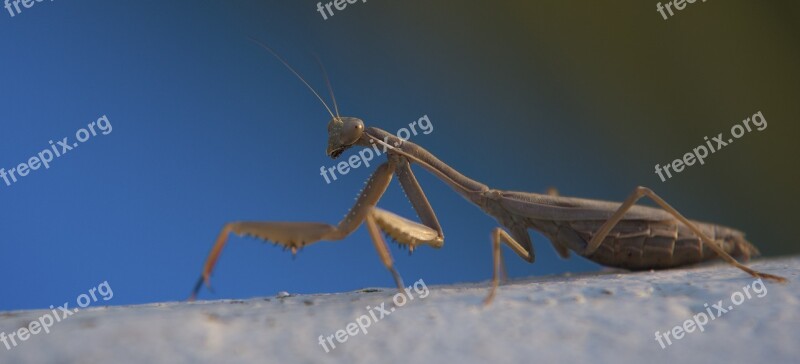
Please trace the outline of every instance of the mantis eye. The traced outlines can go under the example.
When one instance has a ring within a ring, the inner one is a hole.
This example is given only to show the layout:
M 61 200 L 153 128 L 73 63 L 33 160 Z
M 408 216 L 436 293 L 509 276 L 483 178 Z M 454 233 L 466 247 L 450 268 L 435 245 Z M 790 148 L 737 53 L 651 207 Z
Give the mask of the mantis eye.
M 344 125 L 343 129 L 342 138 L 343 143 L 347 144 L 351 144 L 356 142 L 360 138 L 363 133 L 364 126 L 362 120 L 355 118 L 343 118 Z

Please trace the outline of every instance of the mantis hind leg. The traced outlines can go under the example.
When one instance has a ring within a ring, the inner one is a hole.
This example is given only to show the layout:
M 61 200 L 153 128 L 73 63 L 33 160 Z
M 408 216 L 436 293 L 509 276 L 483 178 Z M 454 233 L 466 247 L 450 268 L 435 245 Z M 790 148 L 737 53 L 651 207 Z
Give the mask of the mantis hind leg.
M 725 261 L 756 278 L 770 279 L 779 282 L 786 282 L 786 278 L 779 276 L 761 272 L 754 270 L 739 262 L 729 254 L 715 241 L 710 238 L 695 224 L 686 218 L 664 200 L 647 187 L 638 186 L 634 191 L 622 204 L 616 212 L 604 223 L 593 237 L 586 248 L 585 255 L 588 256 L 594 253 L 609 233 L 614 227 L 623 217 L 626 212 L 642 197 L 647 196 L 691 230 L 701 241 Z

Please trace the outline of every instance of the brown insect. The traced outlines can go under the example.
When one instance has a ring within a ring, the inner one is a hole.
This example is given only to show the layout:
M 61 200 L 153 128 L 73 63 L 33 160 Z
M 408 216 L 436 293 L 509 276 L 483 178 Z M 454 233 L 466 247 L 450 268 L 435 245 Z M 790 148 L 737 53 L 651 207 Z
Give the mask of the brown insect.
M 526 261 L 533 263 L 535 256 L 528 229 L 537 230 L 547 237 L 561 257 L 568 258 L 571 251 L 603 265 L 634 270 L 674 268 L 719 258 L 755 277 L 785 282 L 786 278 L 756 271 L 740 263 L 734 257 L 746 260 L 759 254 L 758 250 L 746 240 L 742 232 L 725 226 L 689 220 L 647 187 L 639 187 L 622 203 L 559 196 L 555 191 L 544 194 L 493 189 L 461 174 L 418 145 L 401 139 L 379 128 L 367 127 L 360 118 L 340 117 L 329 81 L 328 86 L 336 111 L 335 115 L 320 96 L 294 69 L 269 47 L 256 41 L 276 57 L 310 89 L 327 109 L 332 118 L 328 124 L 329 141 L 326 154 L 335 159 L 351 147 L 372 147 L 374 143 L 387 148 L 387 161 L 378 166 L 359 195 L 355 205 L 338 225 L 308 222 L 233 222 L 225 225 L 209 255 L 190 299 L 194 299 L 203 283 L 209 284 L 211 272 L 230 234 L 253 236 L 285 246 L 294 253 L 301 247 L 323 240 L 332 241 L 344 239 L 365 222 L 380 259 L 393 276 L 401 292 L 404 287 L 401 277 L 393 266 L 393 261 L 381 231 L 411 250 L 422 244 L 440 249 L 444 243 L 444 235 L 436 216 L 411 168 L 412 162 L 438 177 L 463 197 L 497 220 L 503 228 L 496 227 L 491 234 L 494 267 L 492 287 L 484 302 L 491 302 L 498 286 L 500 274 L 504 271 L 500 246 L 504 244 Z M 376 206 L 388 186 L 393 175 L 397 176 L 421 223 L 411 221 Z M 644 195 L 653 200 L 660 208 L 634 205 Z

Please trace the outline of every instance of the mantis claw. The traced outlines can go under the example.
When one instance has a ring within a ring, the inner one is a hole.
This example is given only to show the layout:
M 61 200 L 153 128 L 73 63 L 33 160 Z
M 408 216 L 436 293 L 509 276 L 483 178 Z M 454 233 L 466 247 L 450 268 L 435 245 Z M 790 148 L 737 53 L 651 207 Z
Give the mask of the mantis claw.
M 187 301 L 192 302 L 196 300 L 197 295 L 205 280 L 206 282 L 204 275 L 201 275 L 195 285 L 190 296 L 187 300 Z M 210 289 L 210 284 L 209 286 L 207 282 L 206 284 Z

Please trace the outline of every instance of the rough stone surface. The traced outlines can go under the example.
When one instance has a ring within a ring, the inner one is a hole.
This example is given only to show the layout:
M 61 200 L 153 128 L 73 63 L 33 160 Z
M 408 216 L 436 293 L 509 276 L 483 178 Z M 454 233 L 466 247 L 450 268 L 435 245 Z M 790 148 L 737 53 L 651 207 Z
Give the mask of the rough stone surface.
M 685 269 L 650 272 L 604 272 L 574 276 L 532 277 L 502 286 L 494 303 L 486 308 L 480 304 L 487 291 L 487 283 L 429 286 L 429 295 L 410 290 L 415 299 L 368 326 L 366 335 L 361 332 L 342 343 L 326 354 L 317 337 L 333 335 L 361 316 L 374 312 L 384 301 L 386 310 L 391 310 L 394 290 L 384 288 L 329 295 L 294 295 L 233 301 L 170 302 L 144 305 L 103 307 L 83 310 L 52 326 L 50 334 L 40 333 L 8 351 L 0 341 L 0 363 L 262 363 L 266 362 L 419 363 L 537 362 L 636 363 L 796 363 L 800 356 L 800 257 L 753 261 L 754 268 L 790 278 L 788 285 L 765 282 L 765 288 L 737 269 L 721 264 Z M 704 311 L 721 300 L 723 309 L 734 308 L 683 337 L 662 349 L 654 335 L 657 330 L 663 333 Z M 0 331 L 9 333 L 50 311 L 45 310 L 0 312 Z M 735 306 L 730 300 L 741 295 L 744 300 Z M 748 286 L 748 298 L 743 287 Z

